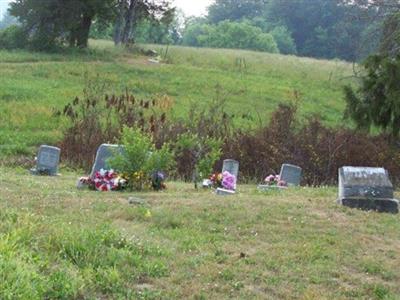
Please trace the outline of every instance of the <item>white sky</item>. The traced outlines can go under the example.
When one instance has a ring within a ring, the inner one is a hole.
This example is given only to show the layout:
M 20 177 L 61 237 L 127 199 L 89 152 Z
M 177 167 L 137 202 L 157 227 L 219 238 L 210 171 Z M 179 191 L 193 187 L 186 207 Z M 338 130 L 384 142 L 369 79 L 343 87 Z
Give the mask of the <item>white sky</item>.
M 196 16 L 200 16 L 206 14 L 206 9 L 210 4 L 214 2 L 214 0 L 174 0 L 174 3 L 177 7 L 182 9 L 186 16 L 191 16 L 195 15 Z
M 0 20 L 1 20 L 4 14 L 5 13 L 9 2 L 11 2 L 11 0 L 0 0 Z
M 177 7 L 182 9 L 186 16 L 194 16 L 192 15 L 199 16 L 204 15 L 206 12 L 206 8 L 215 0 L 172 0 Z M 8 3 L 12 1 L 13 0 L 0 0 L 0 20 L 7 8 Z

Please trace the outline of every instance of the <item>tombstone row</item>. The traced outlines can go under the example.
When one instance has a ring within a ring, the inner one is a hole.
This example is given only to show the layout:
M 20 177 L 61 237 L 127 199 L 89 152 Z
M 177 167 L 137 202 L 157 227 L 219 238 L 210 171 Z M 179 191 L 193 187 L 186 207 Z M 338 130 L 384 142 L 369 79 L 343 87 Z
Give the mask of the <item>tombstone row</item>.
M 399 202 L 394 197 L 394 190 L 387 171 L 382 168 L 354 167 L 345 166 L 339 169 L 339 196 L 337 202 L 342 205 L 354 208 L 383 212 L 398 213 Z M 56 147 L 46 145 L 42 145 L 39 149 L 36 161 L 36 167 L 31 169 L 31 173 L 37 175 L 43 175 L 56 176 L 58 173 L 58 166 L 60 159 L 61 150 Z M 97 151 L 95 160 L 89 177 L 93 178 L 97 172 L 103 169 L 109 169 L 108 163 L 108 159 L 116 153 L 121 153 L 125 150 L 121 145 L 101 144 Z M 288 186 L 299 186 L 301 181 L 302 169 L 297 166 L 289 164 L 283 164 L 280 173 L 280 179 L 286 182 Z M 223 162 L 222 172 L 227 171 L 238 179 L 239 171 L 239 161 L 228 159 Z M 220 188 L 215 192 L 219 195 L 230 195 L 235 193 L 236 185 L 233 190 L 228 190 Z M 269 188 L 270 187 L 260 185 L 259 189 Z

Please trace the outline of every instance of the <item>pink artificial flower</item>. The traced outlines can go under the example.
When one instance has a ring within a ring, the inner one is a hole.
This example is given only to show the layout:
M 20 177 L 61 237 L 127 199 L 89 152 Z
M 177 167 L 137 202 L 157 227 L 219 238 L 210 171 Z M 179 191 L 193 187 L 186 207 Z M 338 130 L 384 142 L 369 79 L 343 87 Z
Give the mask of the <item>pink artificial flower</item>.
M 231 190 L 235 190 L 236 188 L 236 177 L 228 172 L 229 171 L 224 171 L 226 172 L 223 172 L 222 186 L 226 189 Z
M 266 177 L 265 180 L 266 183 L 271 183 L 275 181 L 275 176 L 274 175 L 270 175 Z
M 279 180 L 277 184 L 279 187 L 286 187 L 287 185 L 287 183 L 285 181 L 281 180 Z

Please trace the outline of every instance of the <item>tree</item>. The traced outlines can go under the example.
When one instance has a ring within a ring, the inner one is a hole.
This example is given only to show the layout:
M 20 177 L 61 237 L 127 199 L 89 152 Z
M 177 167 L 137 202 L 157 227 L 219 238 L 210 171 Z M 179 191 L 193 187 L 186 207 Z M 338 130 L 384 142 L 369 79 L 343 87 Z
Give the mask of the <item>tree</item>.
M 175 8 L 170 6 L 169 2 L 165 0 L 160 0 L 156 1 L 152 0 L 118 0 L 117 6 L 118 16 L 116 22 L 114 34 L 114 41 L 116 45 L 121 44 L 127 44 L 134 40 L 134 33 L 137 26 L 140 22 L 146 19 L 154 23 L 170 24 L 174 20 Z
M 351 0 L 347 4 L 346 0 L 271 0 L 266 14 L 271 23 L 286 26 L 291 33 L 296 45 L 297 51 L 300 55 L 327 58 L 340 58 L 353 61 L 359 57 L 361 43 L 364 31 L 372 22 L 366 17 L 370 15 L 376 10 L 372 7 L 364 7 L 360 5 L 353 5 L 355 1 Z M 355 0 L 358 1 L 370 1 L 368 0 Z
M 264 9 L 268 0 L 216 0 L 213 4 L 209 6 L 208 11 L 208 18 L 210 22 L 216 24 L 220 22 L 225 20 L 234 21 L 239 21 L 245 18 L 249 19 L 253 19 L 255 17 L 263 15 Z
M 369 57 L 364 64 L 366 72 L 366 75 L 361 80 L 361 85 L 356 92 L 348 85 L 345 89 L 346 100 L 347 106 L 345 116 L 354 120 L 358 127 L 369 130 L 371 126 L 375 126 L 384 130 L 388 130 L 395 137 L 399 137 L 400 127 L 400 53 L 394 58 L 381 55 L 374 55 Z
M 183 43 L 186 45 L 200 47 L 225 48 L 247 49 L 275 53 L 280 52 L 272 34 L 265 33 L 259 28 L 251 25 L 245 22 L 231 22 L 226 20 L 221 22 L 216 25 L 202 24 L 192 24 L 187 27 L 183 37 Z
M 400 17 L 400 12 L 389 15 L 384 23 L 383 33 L 379 52 L 367 58 L 364 64 L 365 74 L 361 78 L 361 84 L 355 92 L 349 85 L 345 89 L 345 93 L 347 106 L 345 116 L 354 120 L 358 127 L 368 129 L 374 126 L 390 132 L 393 137 L 398 137 L 400 132 L 400 46 L 400 27 L 398 24 Z
M 295 43 L 288 29 L 284 26 L 276 26 L 270 33 L 273 37 L 276 42 L 280 52 L 283 54 L 296 54 L 297 52 Z
M 70 0 L 66 1 L 62 0 L 17 0 L 11 3 L 10 8 L 11 15 L 15 16 L 31 37 L 32 43 L 37 50 L 48 50 L 63 44 L 64 42 L 68 42 L 70 46 L 83 48 L 87 47 L 90 29 L 93 21 L 97 18 L 103 22 L 107 22 L 113 18 L 115 9 L 115 0 Z

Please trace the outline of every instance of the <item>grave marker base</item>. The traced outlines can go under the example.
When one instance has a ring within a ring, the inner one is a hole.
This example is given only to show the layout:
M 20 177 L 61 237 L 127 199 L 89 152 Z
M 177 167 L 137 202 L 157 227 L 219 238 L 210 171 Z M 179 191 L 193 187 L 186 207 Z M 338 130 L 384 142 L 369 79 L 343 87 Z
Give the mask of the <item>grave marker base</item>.
M 397 214 L 399 211 L 399 201 L 392 199 L 387 199 L 381 198 L 383 199 L 372 198 L 368 199 L 364 198 L 342 198 L 337 200 L 337 203 L 351 208 L 355 208 L 368 211 L 375 211 L 385 213 L 390 213 Z
M 221 188 L 217 188 L 215 192 L 218 195 L 225 196 L 232 195 L 236 194 L 236 191 L 232 190 L 229 190 Z
M 288 188 L 284 186 L 264 185 L 258 185 L 257 188 L 258 190 L 263 191 L 281 190 L 284 190 Z

